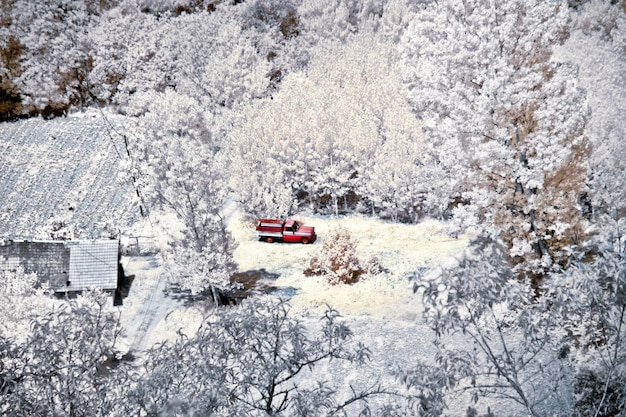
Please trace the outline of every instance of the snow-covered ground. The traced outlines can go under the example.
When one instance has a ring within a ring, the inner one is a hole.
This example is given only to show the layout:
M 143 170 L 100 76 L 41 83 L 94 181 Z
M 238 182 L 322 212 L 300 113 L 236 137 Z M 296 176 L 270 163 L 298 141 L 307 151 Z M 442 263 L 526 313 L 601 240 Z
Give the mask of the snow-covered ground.
M 400 224 L 359 216 L 350 216 L 337 218 L 317 216 L 313 217 L 295 216 L 302 223 L 315 226 L 319 239 L 312 245 L 286 244 L 260 242 L 256 236 L 253 225 L 241 215 L 234 215 L 230 223 L 231 230 L 239 245 L 234 255 L 241 271 L 264 269 L 279 276 L 272 284 L 286 290 L 282 293 L 294 295 L 290 299 L 294 313 L 309 313 L 325 309 L 326 303 L 347 316 L 368 315 L 391 319 L 414 320 L 420 311 L 416 298 L 412 293 L 409 277 L 420 267 L 432 268 L 447 262 L 467 245 L 467 237 L 451 238 L 444 233 L 441 222 L 429 220 L 414 225 Z M 364 262 L 376 256 L 386 272 L 375 276 L 364 276 L 361 281 L 353 285 L 330 285 L 324 282 L 324 277 L 307 277 L 302 274 L 310 259 L 320 251 L 328 232 L 339 225 L 347 229 L 356 245 L 358 258 Z
M 340 217 L 318 216 L 295 216 L 299 221 L 316 227 L 319 239 L 310 245 L 259 242 L 253 224 L 241 213 L 231 207 L 229 227 L 239 245 L 234 254 L 240 271 L 265 271 L 269 277 L 264 283 L 278 288 L 275 293 L 289 298 L 293 314 L 298 316 L 305 324 L 315 326 L 328 303 L 342 314 L 358 340 L 363 342 L 372 352 L 372 361 L 358 370 L 338 363 L 321 365 L 329 369 L 318 368 L 317 372 L 332 375 L 339 386 L 347 387 L 349 383 L 364 386 L 379 380 L 394 384 L 391 373 L 400 368 L 409 369 L 417 359 L 426 359 L 433 356 L 433 334 L 423 322 L 420 314 L 422 309 L 419 297 L 413 293 L 409 277 L 420 267 L 434 268 L 452 261 L 468 244 L 468 235 L 452 239 L 444 232 L 442 223 L 430 219 L 414 225 L 394 223 L 356 215 Z M 178 330 L 192 335 L 212 308 L 202 303 L 190 305 L 171 298 L 164 292 L 168 271 L 160 253 L 144 256 L 125 257 L 123 261 L 126 273 L 136 275 L 129 294 L 120 308 L 123 325 L 127 330 L 122 349 L 144 350 L 161 341 L 174 339 Z M 329 231 L 339 225 L 349 230 L 357 248 L 357 254 L 363 262 L 376 255 L 386 272 L 376 276 L 367 276 L 354 285 L 327 285 L 322 278 L 304 276 L 303 271 L 309 259 L 321 250 L 323 242 Z M 139 243 L 143 249 L 159 243 L 153 239 L 144 239 Z M 146 236 L 151 233 L 145 228 L 139 232 Z
M 238 245 L 234 255 L 240 271 L 265 271 L 261 275 L 271 276 L 264 283 L 277 289 L 275 294 L 289 298 L 293 313 L 304 316 L 318 316 L 329 304 L 347 318 L 370 316 L 404 325 L 421 323 L 421 307 L 418 296 L 414 295 L 409 277 L 419 268 L 434 268 L 451 261 L 467 245 L 468 237 L 452 238 L 446 235 L 440 222 L 430 219 L 414 225 L 400 224 L 355 215 L 336 218 L 321 216 L 295 216 L 305 224 L 315 226 L 319 239 L 313 244 L 308 245 L 260 242 L 256 236 L 254 225 L 238 212 L 231 216 L 229 227 Z M 205 305 L 187 305 L 164 295 L 168 270 L 159 253 L 147 256 L 126 257 L 123 261 L 126 273 L 135 276 L 129 296 L 120 309 L 127 332 L 128 346 L 137 349 L 147 348 L 155 342 L 173 337 L 180 328 L 192 333 L 208 309 Z M 358 283 L 351 285 L 328 285 L 322 277 L 307 277 L 303 273 L 309 260 L 320 251 L 327 232 L 340 225 L 348 229 L 356 244 L 357 254 L 363 262 L 376 256 L 386 272 L 373 276 L 365 275 Z M 139 245 L 156 244 L 151 239 L 144 239 Z

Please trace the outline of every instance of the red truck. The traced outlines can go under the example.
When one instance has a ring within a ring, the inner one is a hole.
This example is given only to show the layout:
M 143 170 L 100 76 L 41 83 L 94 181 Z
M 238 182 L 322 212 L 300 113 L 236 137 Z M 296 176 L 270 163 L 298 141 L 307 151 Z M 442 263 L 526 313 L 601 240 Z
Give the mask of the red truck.
M 316 238 L 314 227 L 301 225 L 297 221 L 290 219 L 284 220 L 286 221 L 275 219 L 260 219 L 257 224 L 256 229 L 259 239 L 271 243 L 275 241 L 292 242 L 297 242 L 305 244 L 314 242 Z

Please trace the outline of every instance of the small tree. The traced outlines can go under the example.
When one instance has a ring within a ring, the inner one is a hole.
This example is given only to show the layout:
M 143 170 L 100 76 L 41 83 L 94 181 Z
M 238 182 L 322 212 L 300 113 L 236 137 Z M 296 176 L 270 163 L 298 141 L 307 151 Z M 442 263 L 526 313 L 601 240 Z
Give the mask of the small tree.
M 565 273 L 555 276 L 544 290 L 552 300 L 554 314 L 558 316 L 561 325 L 566 331 L 567 354 L 574 366 L 575 374 L 574 392 L 576 397 L 575 408 L 578 415 L 595 417 L 621 415 L 626 409 L 626 354 L 623 348 L 626 337 L 626 245 L 624 241 L 623 230 L 618 227 L 611 233 L 602 234 L 593 241 L 596 253 L 591 260 L 579 253 L 572 253 L 572 264 Z
M 364 271 L 356 254 L 355 245 L 348 231 L 340 226 L 329 234 L 324 241 L 322 249 L 319 255 L 312 258 L 307 269 L 305 271 L 305 275 L 324 275 L 329 283 L 334 285 L 343 283 L 348 284 L 352 284 L 358 281 L 360 276 Z
M 46 311 L 49 300 L 46 296 L 50 292 L 49 285 L 40 283 L 36 274 L 32 273 L 26 273 L 22 267 L 18 267 L 13 271 L 0 271 L 0 334 L 16 341 L 25 337 L 31 320 Z
M 194 293 L 211 291 L 216 301 L 216 291 L 230 286 L 229 278 L 236 266 L 231 256 L 236 244 L 227 230 L 222 210 L 226 201 L 226 173 L 229 162 L 225 145 L 219 133 L 212 130 L 212 116 L 195 100 L 173 91 L 162 94 L 148 94 L 138 97 L 134 103 L 137 114 L 136 125 L 132 127 L 127 150 L 128 156 L 127 169 L 145 203 L 152 209 L 175 215 L 181 228 L 168 231 L 174 240 L 169 253 L 176 269 L 173 279 L 175 284 Z

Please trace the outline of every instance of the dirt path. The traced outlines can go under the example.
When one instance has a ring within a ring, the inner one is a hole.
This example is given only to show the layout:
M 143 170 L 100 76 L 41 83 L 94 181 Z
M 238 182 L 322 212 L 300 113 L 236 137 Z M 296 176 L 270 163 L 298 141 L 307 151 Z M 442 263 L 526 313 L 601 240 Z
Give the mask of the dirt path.
M 122 324 L 126 330 L 125 344 L 128 351 L 139 352 L 151 347 L 154 336 L 154 329 L 173 311 L 182 307 L 182 302 L 171 298 L 166 295 L 167 277 L 168 273 L 159 254 L 134 257 L 124 259 L 126 275 L 135 275 L 128 297 L 124 299 L 124 304 L 120 307 Z

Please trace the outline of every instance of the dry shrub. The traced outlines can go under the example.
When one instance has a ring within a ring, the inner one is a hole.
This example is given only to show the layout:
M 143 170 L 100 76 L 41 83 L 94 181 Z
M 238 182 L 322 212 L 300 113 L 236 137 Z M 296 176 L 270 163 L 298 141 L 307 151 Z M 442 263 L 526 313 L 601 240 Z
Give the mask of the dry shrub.
M 377 258 L 373 258 L 364 265 L 360 261 L 356 255 L 355 244 L 347 230 L 339 226 L 326 237 L 320 253 L 311 259 L 308 267 L 304 272 L 306 276 L 318 275 L 323 275 L 329 283 L 333 285 L 342 284 L 352 284 L 358 282 L 361 275 L 365 273 L 374 274 L 382 273 L 383 269 Z
M 385 271 L 385 270 L 380 263 L 379 259 L 378 258 L 374 256 L 365 264 L 365 272 L 370 275 L 377 275 Z

